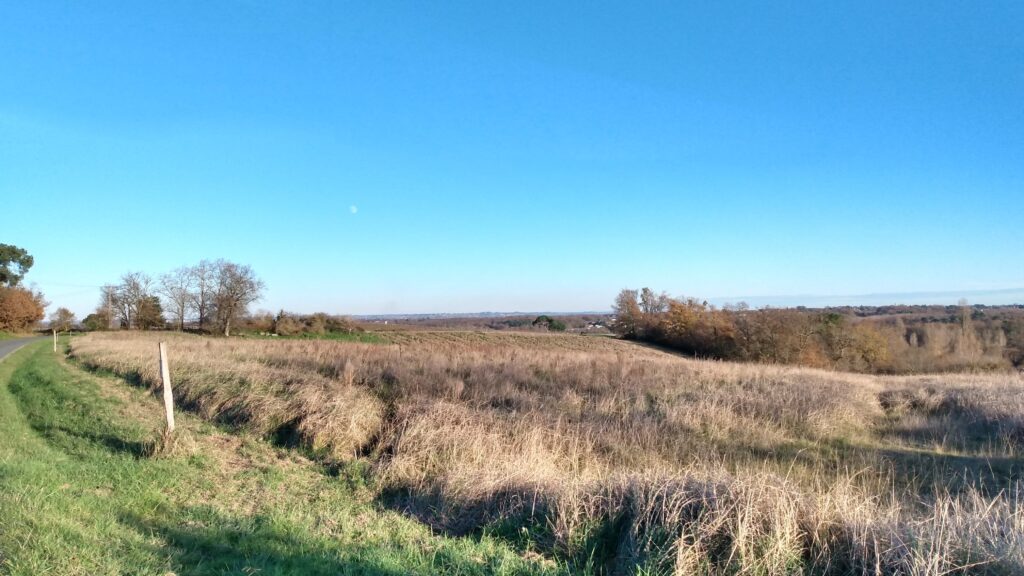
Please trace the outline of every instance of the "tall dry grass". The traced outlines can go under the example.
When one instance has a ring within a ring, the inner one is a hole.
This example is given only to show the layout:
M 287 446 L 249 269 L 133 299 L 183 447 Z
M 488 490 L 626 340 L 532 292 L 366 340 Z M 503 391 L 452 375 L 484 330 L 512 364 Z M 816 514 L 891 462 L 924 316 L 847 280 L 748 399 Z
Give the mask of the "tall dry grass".
M 917 574 L 1024 572 L 1024 514 L 1020 510 L 1020 451 L 1024 435 L 1024 378 L 1008 375 L 963 375 L 887 378 L 785 367 L 688 360 L 621 341 L 576 336 L 419 332 L 390 334 L 393 346 L 317 341 L 228 340 L 169 334 L 172 376 L 181 399 L 209 418 L 235 423 L 265 435 L 303 443 L 327 460 L 370 459 L 384 499 L 450 531 L 528 529 L 530 542 L 601 571 L 626 574 L 642 566 L 655 573 L 754 574 L 822 573 Z M 74 339 L 71 353 L 82 362 L 153 386 L 156 382 L 156 335 L 109 333 Z

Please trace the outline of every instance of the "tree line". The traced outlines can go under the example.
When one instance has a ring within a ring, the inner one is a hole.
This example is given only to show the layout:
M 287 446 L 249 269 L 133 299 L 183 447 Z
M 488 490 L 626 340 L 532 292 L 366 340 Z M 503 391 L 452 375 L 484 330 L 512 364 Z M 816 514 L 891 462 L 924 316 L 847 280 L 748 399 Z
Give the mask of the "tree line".
M 261 298 L 266 285 L 249 266 L 220 259 L 201 261 L 195 265 L 181 267 L 155 278 L 143 272 L 128 272 L 122 275 L 119 283 L 104 286 L 95 311 L 83 320 L 83 326 L 88 330 L 164 328 L 167 324 L 166 316 L 174 328 L 181 330 L 192 327 L 200 331 L 216 331 L 229 337 L 232 329 L 247 315 L 249 306 Z
M 1024 366 L 1024 317 L 995 321 L 976 316 L 965 302 L 959 307 L 959 313 L 942 323 L 910 322 L 898 317 L 867 319 L 833 311 L 786 308 L 753 309 L 743 303 L 719 308 L 692 298 L 676 298 L 645 288 L 641 290 L 626 289 L 619 293 L 613 305 L 614 319 L 610 327 L 621 337 L 659 344 L 694 356 L 719 359 L 776 363 L 876 373 L 898 373 L 1005 369 L 1013 365 Z

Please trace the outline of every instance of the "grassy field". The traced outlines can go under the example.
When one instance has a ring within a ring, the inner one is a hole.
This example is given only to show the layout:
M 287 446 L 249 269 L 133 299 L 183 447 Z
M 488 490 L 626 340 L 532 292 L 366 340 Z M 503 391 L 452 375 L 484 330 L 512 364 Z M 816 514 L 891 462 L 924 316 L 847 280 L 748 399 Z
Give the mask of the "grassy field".
M 377 333 L 371 332 L 326 332 L 321 334 L 315 333 L 304 333 L 287 336 L 280 336 L 275 334 L 263 333 L 244 333 L 239 336 L 247 338 L 273 340 L 324 340 L 345 342 L 368 343 L 386 343 L 387 339 Z
M 637 344 L 623 341 L 606 335 L 585 336 L 576 334 L 537 332 L 442 330 L 396 330 L 376 332 L 384 342 L 401 346 L 410 346 L 466 350 L 500 348 L 511 348 L 532 350 L 596 352 L 616 352 L 631 355 L 639 353 Z
M 15 575 L 177 574 L 526 574 L 559 572 L 552 563 L 528 556 L 493 538 L 449 538 L 434 535 L 422 524 L 376 506 L 359 465 L 328 468 L 291 449 L 275 447 L 246 433 L 229 432 L 186 414 L 179 414 L 177 447 L 171 456 L 151 455 L 162 409 L 158 401 L 143 390 L 126 386 L 123 380 L 89 374 L 68 363 L 44 342 L 27 346 L 0 362 L 0 573 Z
M 419 519 L 445 534 L 496 537 L 521 552 L 538 553 L 576 572 L 711 574 L 938 574 L 963 573 L 1014 574 L 1024 572 L 1024 513 L 1020 508 L 1024 439 L 1024 377 L 1014 374 L 877 377 L 796 368 L 689 360 L 619 340 L 569 335 L 468 332 L 389 332 L 390 345 L 316 341 L 231 340 L 172 335 L 96 334 L 74 340 L 71 355 L 80 364 L 150 387 L 156 383 L 156 338 L 168 338 L 180 401 L 208 420 L 298 448 L 328 467 L 366 466 L 375 503 Z
M 1018 374 L 875 377 L 795 368 L 693 361 L 615 339 L 569 335 L 468 332 L 387 333 L 391 345 L 323 341 L 215 339 L 168 334 L 173 375 L 183 403 L 207 418 L 301 450 L 329 466 L 366 465 L 374 500 L 447 534 L 498 537 L 520 551 L 538 552 L 576 572 L 711 574 L 934 574 L 965 573 L 1016 574 L 1024 570 L 1024 515 L 1019 506 L 1024 436 L 1024 378 Z M 74 340 L 72 357 L 84 365 L 152 387 L 156 381 L 156 335 L 96 334 Z

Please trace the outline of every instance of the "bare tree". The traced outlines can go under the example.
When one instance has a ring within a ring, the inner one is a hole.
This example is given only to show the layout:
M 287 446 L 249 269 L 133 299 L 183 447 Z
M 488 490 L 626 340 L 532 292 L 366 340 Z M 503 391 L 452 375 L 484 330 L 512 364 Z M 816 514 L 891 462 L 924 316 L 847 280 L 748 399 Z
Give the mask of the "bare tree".
M 217 281 L 216 288 L 215 302 L 216 314 L 219 326 L 223 329 L 225 336 L 229 336 L 232 322 L 245 314 L 249 305 L 261 298 L 264 284 L 255 274 L 249 266 L 241 265 L 223 260 L 218 260 L 215 264 L 216 277 Z
M 161 276 L 160 281 L 159 291 L 164 297 L 167 304 L 166 308 L 172 315 L 179 331 L 183 330 L 187 313 L 194 307 L 193 281 L 194 277 L 192 269 L 185 267 L 181 267 Z
M 102 321 L 105 329 L 111 330 L 116 328 L 115 321 L 117 319 L 119 307 L 117 304 L 118 298 L 118 287 L 113 285 L 103 285 L 101 292 L 101 300 L 97 306 L 95 315 L 92 325 L 97 326 L 96 321 Z M 100 329 L 95 327 L 91 329 Z
M 642 313 L 637 301 L 639 293 L 635 290 L 623 289 L 616 298 L 613 306 L 614 320 L 612 324 L 612 328 L 614 332 L 627 338 L 635 338 L 639 337 L 642 324 Z
M 153 282 L 151 277 L 141 272 L 129 272 L 122 276 L 120 285 L 115 288 L 114 304 L 122 320 L 122 324 L 129 328 L 135 327 L 140 305 L 144 305 L 144 300 L 151 295 Z
M 662 320 L 669 308 L 670 297 L 665 292 L 657 293 L 646 287 L 640 291 L 640 306 L 642 313 L 642 325 L 641 329 L 645 337 L 650 338 L 657 338 L 661 331 Z
M 640 306 L 641 310 L 644 315 L 656 315 L 667 311 L 670 298 L 663 292 L 659 294 L 645 286 L 641 291 L 640 296 Z
M 971 309 L 968 301 L 965 297 L 958 300 L 959 314 L 960 318 L 959 320 L 962 333 L 966 335 L 971 328 Z
M 191 281 L 190 279 L 192 307 L 198 317 L 199 330 L 203 330 L 213 314 L 217 289 L 217 263 L 203 260 L 196 265 L 190 268 Z
M 63 307 L 60 307 L 50 315 L 50 327 L 55 330 L 62 331 L 67 331 L 71 329 L 75 322 L 75 314 L 68 309 Z

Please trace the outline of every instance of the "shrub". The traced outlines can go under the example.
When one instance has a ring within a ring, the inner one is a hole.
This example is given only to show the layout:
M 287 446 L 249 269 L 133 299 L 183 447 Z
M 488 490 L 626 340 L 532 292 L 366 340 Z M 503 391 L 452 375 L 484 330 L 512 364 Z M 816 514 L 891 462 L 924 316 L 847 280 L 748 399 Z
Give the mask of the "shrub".
M 0 287 L 0 330 L 6 331 L 21 332 L 31 329 L 44 318 L 46 304 L 41 293 L 18 287 Z

